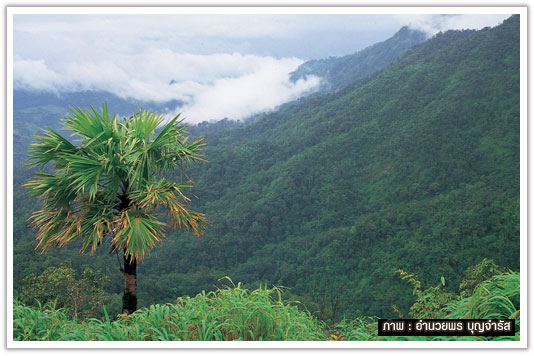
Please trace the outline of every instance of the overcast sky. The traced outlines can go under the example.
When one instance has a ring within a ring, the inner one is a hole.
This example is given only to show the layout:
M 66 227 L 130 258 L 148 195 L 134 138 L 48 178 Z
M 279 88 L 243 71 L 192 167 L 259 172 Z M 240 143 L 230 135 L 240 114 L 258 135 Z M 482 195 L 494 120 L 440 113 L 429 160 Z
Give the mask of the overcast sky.
M 305 60 L 350 54 L 390 37 L 404 25 L 427 32 L 429 36 L 448 29 L 480 28 L 497 25 L 510 15 L 233 15 L 14 15 L 13 27 L 14 43 L 14 89 L 36 89 L 56 92 L 84 90 L 106 90 L 124 98 L 159 102 L 179 99 L 187 103 L 180 110 L 191 123 L 224 118 L 242 119 L 254 113 L 270 110 L 283 103 L 295 99 L 317 87 L 320 78 L 311 78 L 294 83 L 290 82 L 288 74 L 297 68 Z M 171 79 L 177 83 L 169 86 Z

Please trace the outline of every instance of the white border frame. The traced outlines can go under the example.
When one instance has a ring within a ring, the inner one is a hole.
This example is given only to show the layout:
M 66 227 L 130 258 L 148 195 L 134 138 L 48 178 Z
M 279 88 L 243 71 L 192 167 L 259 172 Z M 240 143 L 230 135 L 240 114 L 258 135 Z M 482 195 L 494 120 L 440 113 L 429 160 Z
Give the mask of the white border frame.
M 238 342 L 216 341 L 203 341 L 161 342 L 147 341 L 128 342 L 118 341 L 101 342 L 53 341 L 13 341 L 13 276 L 13 96 L 13 15 L 20 14 L 216 14 L 220 15 L 225 14 L 521 14 L 521 27 L 520 52 L 521 57 L 520 72 L 520 131 L 520 231 L 521 285 L 527 286 L 527 246 L 528 222 L 527 199 L 528 193 L 527 160 L 528 156 L 527 93 L 527 7 L 381 7 L 353 7 L 349 6 L 333 7 L 312 6 L 308 7 L 164 7 L 7 7 L 6 29 L 7 51 L 6 64 L 7 110 L 6 191 L 7 219 L 6 223 L 7 239 L 7 316 L 6 320 L 8 348 L 105 348 L 113 349 L 120 348 L 280 348 L 288 349 L 301 348 L 329 348 L 333 349 L 362 348 L 527 348 L 528 320 L 524 318 L 521 330 L 521 337 L 520 341 L 374 341 L 351 341 L 339 342 L 317 341 L 284 341 L 272 342 L 244 341 Z M 520 297 L 523 315 L 528 316 L 527 289 L 524 287 Z

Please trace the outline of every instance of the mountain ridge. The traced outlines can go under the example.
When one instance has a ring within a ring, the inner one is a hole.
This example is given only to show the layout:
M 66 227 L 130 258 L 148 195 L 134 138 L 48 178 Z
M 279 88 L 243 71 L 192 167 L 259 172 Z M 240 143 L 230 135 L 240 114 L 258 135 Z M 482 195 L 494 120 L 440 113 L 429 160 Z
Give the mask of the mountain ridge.
M 411 29 L 405 25 L 391 37 L 384 41 L 372 45 L 352 54 L 340 57 L 330 57 L 326 59 L 310 60 L 300 65 L 294 72 L 290 73 L 290 79 L 294 82 L 300 79 L 304 79 L 311 74 L 320 77 L 322 80 L 319 91 L 323 93 L 336 91 L 356 80 L 367 76 L 384 68 L 402 54 L 411 48 L 427 39 L 427 35 L 421 31 Z

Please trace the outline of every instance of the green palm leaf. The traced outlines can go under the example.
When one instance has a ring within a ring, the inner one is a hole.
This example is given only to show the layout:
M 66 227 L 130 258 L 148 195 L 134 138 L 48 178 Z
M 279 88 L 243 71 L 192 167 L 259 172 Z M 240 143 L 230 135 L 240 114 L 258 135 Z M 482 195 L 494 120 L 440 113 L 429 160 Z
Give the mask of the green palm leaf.
M 122 251 L 128 257 L 132 256 L 137 259 L 142 260 L 146 254 L 154 247 L 156 243 L 161 241 L 164 236 L 163 231 L 164 223 L 157 220 L 155 216 L 148 214 L 136 209 L 131 209 L 122 212 L 116 219 L 114 223 L 115 228 L 114 233 L 115 235 L 111 242 L 115 249 Z
M 43 136 L 34 136 L 39 142 L 36 143 L 29 146 L 28 151 L 29 156 L 28 165 L 32 166 L 37 165 L 44 165 L 49 162 L 57 159 L 61 154 L 70 153 L 74 153 L 76 149 L 74 145 L 55 131 L 49 128 L 48 131 L 45 132 Z

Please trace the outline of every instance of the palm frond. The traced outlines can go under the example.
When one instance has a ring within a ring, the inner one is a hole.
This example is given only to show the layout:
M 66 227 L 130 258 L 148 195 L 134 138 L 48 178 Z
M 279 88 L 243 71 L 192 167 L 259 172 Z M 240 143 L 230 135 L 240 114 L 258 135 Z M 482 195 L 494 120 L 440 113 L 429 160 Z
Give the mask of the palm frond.
M 204 214 L 189 210 L 186 205 L 190 200 L 183 192 L 183 190 L 192 188 L 192 181 L 178 183 L 172 182 L 162 178 L 161 180 L 147 184 L 144 189 L 132 193 L 131 197 L 141 209 L 148 211 L 152 211 L 161 205 L 165 207 L 171 220 L 173 228 L 184 228 L 191 231 L 196 235 L 200 235 L 205 227 L 206 220 Z
M 149 150 L 154 149 L 160 148 L 170 142 L 172 142 L 185 133 L 185 126 L 177 125 L 182 121 L 178 119 L 180 115 L 177 115 L 168 122 L 161 130 L 156 138 L 148 147 Z M 170 130 L 174 135 L 169 134 Z M 180 134 L 177 137 L 176 134 Z
M 69 186 L 71 189 L 79 193 L 84 193 L 87 189 L 92 200 L 95 196 L 98 189 L 98 184 L 104 168 L 104 162 L 94 157 L 90 157 L 83 155 L 63 155 L 62 158 L 69 162 L 67 169 L 67 173 L 71 178 L 72 180 Z
M 124 252 L 125 256 L 134 258 L 142 261 L 146 253 L 165 237 L 163 228 L 165 224 L 157 220 L 156 216 L 145 213 L 137 209 L 132 208 L 121 212 L 114 222 L 114 236 L 111 242 L 115 249 Z
M 96 199 L 91 200 L 89 196 L 85 196 L 85 200 L 80 207 L 80 214 L 83 218 L 81 225 L 81 233 L 83 237 L 80 252 L 85 252 L 88 248 L 91 254 L 93 254 L 98 246 L 102 243 L 104 238 L 112 233 L 113 229 L 113 222 L 115 218 L 115 215 L 113 211 L 113 206 L 109 205 L 109 200 L 101 193 L 97 195 Z
M 163 114 L 158 114 L 154 112 L 141 110 L 132 116 L 131 125 L 131 129 L 133 130 L 132 135 L 147 142 L 153 137 L 154 137 L 156 128 L 163 122 L 164 118 Z
M 38 228 L 38 231 L 36 239 L 37 243 L 36 248 L 41 250 L 41 252 L 45 253 L 53 247 L 62 247 L 78 236 L 79 229 L 78 229 L 76 219 L 70 215 L 68 210 L 64 209 L 49 209 L 43 208 L 33 213 L 30 217 L 31 225 Z
M 23 184 L 29 191 L 30 197 L 40 197 L 43 202 L 44 206 L 54 209 L 59 208 L 68 208 L 70 203 L 75 199 L 76 193 L 69 188 L 71 180 L 70 178 L 63 175 L 57 175 L 41 172 L 37 172 L 33 179 Z
M 71 115 L 63 120 L 65 127 L 73 132 L 73 135 L 78 135 L 85 139 L 91 139 L 103 132 L 108 138 L 111 134 L 112 127 L 108 111 L 107 104 L 102 105 L 102 113 L 99 113 L 92 105 L 90 109 L 84 108 L 71 108 Z
M 48 128 L 48 131 L 44 132 L 43 136 L 32 136 L 40 142 L 38 142 L 30 145 L 28 149 L 29 157 L 27 161 L 29 166 L 44 165 L 49 162 L 57 159 L 60 155 L 68 153 L 73 153 L 76 151 L 76 147 L 70 142 L 54 130 Z

